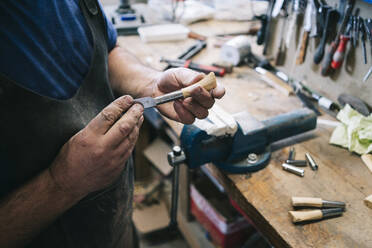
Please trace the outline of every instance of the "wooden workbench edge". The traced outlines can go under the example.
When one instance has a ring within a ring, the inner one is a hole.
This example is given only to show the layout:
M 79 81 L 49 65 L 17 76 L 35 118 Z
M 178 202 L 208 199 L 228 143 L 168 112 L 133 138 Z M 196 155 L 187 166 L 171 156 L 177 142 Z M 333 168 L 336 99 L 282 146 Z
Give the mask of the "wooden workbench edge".
M 210 163 L 205 166 L 210 172 L 218 181 L 224 188 L 231 199 L 236 202 L 241 209 L 252 221 L 252 223 L 260 232 L 265 234 L 265 236 L 274 247 L 291 247 L 280 235 L 260 213 L 255 209 L 253 205 L 251 205 L 229 177 L 228 177 L 226 173 L 222 171 L 211 163 Z

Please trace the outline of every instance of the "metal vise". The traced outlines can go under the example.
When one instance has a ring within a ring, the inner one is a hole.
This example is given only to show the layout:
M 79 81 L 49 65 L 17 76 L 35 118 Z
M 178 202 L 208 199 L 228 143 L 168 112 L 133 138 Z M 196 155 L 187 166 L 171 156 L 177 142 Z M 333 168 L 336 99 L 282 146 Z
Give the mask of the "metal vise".
M 207 163 L 211 162 L 220 168 L 231 173 L 241 173 L 257 171 L 265 167 L 270 160 L 271 150 L 270 146 L 273 142 L 299 134 L 316 128 L 317 115 L 312 111 L 307 108 L 280 115 L 264 121 L 259 121 L 249 114 L 245 112 L 235 118 L 238 123 L 238 131 L 232 136 L 228 136 L 218 137 L 209 135 L 204 131 L 193 125 L 185 125 L 181 134 L 181 145 L 186 155 L 186 164 L 191 168 L 195 168 Z

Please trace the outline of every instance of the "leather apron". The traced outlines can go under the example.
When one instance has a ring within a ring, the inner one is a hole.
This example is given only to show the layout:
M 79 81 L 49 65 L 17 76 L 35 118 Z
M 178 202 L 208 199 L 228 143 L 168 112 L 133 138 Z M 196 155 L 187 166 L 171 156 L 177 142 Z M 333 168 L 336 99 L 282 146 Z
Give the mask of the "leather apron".
M 94 47 L 89 71 L 81 86 L 73 97 L 67 100 L 58 100 L 39 95 L 22 87 L 0 74 L 0 153 L 2 177 L 0 199 L 10 192 L 23 184 L 51 165 L 63 145 L 75 134 L 86 126 L 102 109 L 113 101 L 114 97 L 109 85 L 108 74 L 108 64 L 107 35 L 104 17 L 98 5 L 97 0 L 80 0 L 80 6 L 90 29 Z M 61 216 L 26 247 L 68 248 L 73 247 L 106 248 L 133 247 L 133 237 L 131 220 L 132 212 L 133 177 L 133 163 L 128 162 L 119 180 L 107 189 L 89 195 Z

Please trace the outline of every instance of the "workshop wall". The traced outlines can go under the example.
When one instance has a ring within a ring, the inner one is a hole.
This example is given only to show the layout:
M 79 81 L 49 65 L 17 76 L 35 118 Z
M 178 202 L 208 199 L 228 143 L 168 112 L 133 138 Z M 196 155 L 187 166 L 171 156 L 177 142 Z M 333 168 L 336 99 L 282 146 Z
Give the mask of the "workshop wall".
M 297 38 L 292 34 L 291 46 L 287 49 L 284 66 L 278 67 L 285 72 L 300 80 L 304 80 L 306 84 L 323 95 L 335 101 L 340 93 L 348 93 L 358 97 L 365 101 L 372 107 L 372 76 L 364 83 L 362 79 L 372 65 L 371 48 L 368 39 L 366 42 L 368 63 L 365 66 L 363 59 L 362 45 L 359 41 L 357 48 L 352 48 L 350 41 L 348 44 L 347 53 L 342 67 L 332 75 L 327 77 L 321 76 L 320 69 L 321 62 L 318 66 L 312 62 L 318 41 L 318 39 L 312 38 L 309 39 L 305 61 L 302 65 L 296 65 L 296 59 L 300 45 L 302 34 L 302 22 L 298 27 Z M 281 29 L 283 26 L 283 19 L 279 19 L 272 27 L 274 29 L 275 36 L 271 42 L 269 54 L 275 56 L 279 44 L 279 40 Z M 354 9 L 360 8 L 360 16 L 364 18 L 372 18 L 372 5 L 361 0 L 357 0 Z M 338 1 L 334 0 L 327 0 L 327 3 L 332 6 L 336 5 Z M 326 52 L 331 41 L 328 42 Z

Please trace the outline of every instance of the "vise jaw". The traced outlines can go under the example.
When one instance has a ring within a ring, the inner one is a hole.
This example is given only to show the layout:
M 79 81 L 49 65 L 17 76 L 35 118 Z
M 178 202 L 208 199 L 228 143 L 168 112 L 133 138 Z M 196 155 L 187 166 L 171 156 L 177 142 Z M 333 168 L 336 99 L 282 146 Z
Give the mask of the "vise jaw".
M 299 134 L 306 132 L 315 128 L 317 117 L 315 113 L 309 109 L 306 108 L 280 115 L 263 121 L 259 121 L 252 116 L 245 112 L 235 117 L 239 127 L 235 135 L 219 137 L 209 135 L 204 131 L 193 125 L 185 125 L 181 134 L 181 145 L 186 155 L 186 164 L 191 168 L 195 168 L 207 163 L 211 162 L 222 169 L 232 173 L 241 173 L 257 171 L 265 167 L 269 161 L 271 152 L 269 147 L 273 142 Z M 257 155 L 257 161 L 252 162 L 252 156 Z M 251 154 L 250 158 L 247 157 Z

